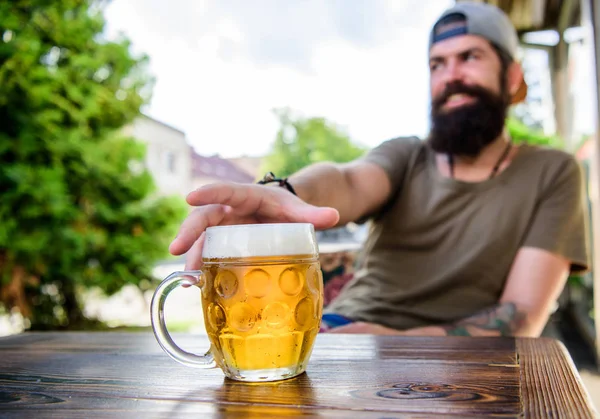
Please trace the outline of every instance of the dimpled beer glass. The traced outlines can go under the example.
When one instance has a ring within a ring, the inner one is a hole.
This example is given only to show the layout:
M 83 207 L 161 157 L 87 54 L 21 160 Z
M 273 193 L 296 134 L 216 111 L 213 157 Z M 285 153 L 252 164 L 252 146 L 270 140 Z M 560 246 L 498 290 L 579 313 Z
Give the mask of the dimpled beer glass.
M 173 359 L 187 366 L 206 368 L 218 365 L 228 378 L 244 381 L 273 381 L 294 377 L 305 371 L 320 324 L 323 304 L 323 285 L 313 224 L 283 223 L 279 224 L 258 224 L 210 227 L 206 230 L 202 257 L 204 265 L 200 271 L 176 272 L 165 279 L 156 290 L 152 301 L 151 314 L 154 333 L 160 345 Z M 164 303 L 169 291 L 185 283 L 200 287 L 205 326 L 211 343 L 210 351 L 204 357 L 188 353 L 176 346 L 166 330 L 163 311 Z

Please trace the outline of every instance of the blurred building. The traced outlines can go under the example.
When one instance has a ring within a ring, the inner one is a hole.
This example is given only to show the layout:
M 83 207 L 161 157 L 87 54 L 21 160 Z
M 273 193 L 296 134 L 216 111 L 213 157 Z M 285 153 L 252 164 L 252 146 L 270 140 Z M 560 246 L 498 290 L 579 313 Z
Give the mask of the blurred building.
M 147 147 L 146 158 L 146 167 L 152 175 L 160 195 L 172 195 L 176 194 L 185 196 L 191 190 L 192 150 L 187 141 L 184 132 L 171 126 L 143 114 L 131 125 L 125 129 L 125 133 L 145 143 Z
M 145 163 L 146 167 L 152 175 L 160 195 L 176 195 L 185 196 L 192 190 L 206 184 L 219 181 L 226 181 L 242 183 L 251 183 L 257 180 L 261 157 L 242 157 L 230 159 L 224 159 L 217 155 L 211 156 L 203 156 L 197 153 L 188 143 L 184 132 L 165 123 L 157 120 L 146 115 L 142 115 L 132 124 L 125 128 L 124 134 L 133 137 L 146 144 L 147 148 Z

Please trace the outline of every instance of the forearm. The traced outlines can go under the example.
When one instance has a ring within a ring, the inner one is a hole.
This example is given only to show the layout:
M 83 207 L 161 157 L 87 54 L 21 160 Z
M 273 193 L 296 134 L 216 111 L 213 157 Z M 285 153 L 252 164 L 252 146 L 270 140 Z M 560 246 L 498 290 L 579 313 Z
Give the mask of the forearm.
M 527 318 L 526 313 L 520 311 L 514 303 L 502 303 L 480 312 L 472 316 L 454 323 L 438 326 L 429 326 L 421 328 L 416 328 L 403 331 L 402 334 L 407 335 L 420 335 L 477 336 L 509 336 L 526 335 L 530 334 L 527 327 Z
M 534 336 L 533 329 L 528 326 L 526 313 L 520 311 L 514 303 L 502 303 L 478 313 L 472 316 L 451 324 L 426 326 L 403 330 L 398 330 L 373 323 L 357 322 L 332 329 L 329 333 L 364 333 L 382 335 L 425 336 Z
M 289 181 L 293 186 L 299 197 L 306 202 L 316 206 L 320 206 L 331 207 L 337 209 L 340 215 L 339 225 L 343 225 L 360 217 L 361 215 L 359 206 L 352 206 L 352 187 L 347 177 L 341 168 L 343 166 L 335 164 L 322 162 L 314 164 L 303 169 L 289 177 Z

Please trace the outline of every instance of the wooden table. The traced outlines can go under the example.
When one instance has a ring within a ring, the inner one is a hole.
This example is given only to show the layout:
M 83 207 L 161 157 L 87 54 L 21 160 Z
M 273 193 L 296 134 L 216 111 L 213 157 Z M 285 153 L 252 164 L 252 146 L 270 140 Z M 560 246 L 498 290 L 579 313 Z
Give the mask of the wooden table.
M 72 418 L 122 417 L 275 418 L 296 416 L 333 418 L 478 417 L 486 416 L 539 418 L 592 418 L 596 413 L 568 354 L 560 342 L 548 339 L 476 338 L 455 337 L 433 338 L 319 334 L 307 373 L 286 381 L 262 384 L 246 384 L 225 379 L 219 369 L 198 370 L 185 367 L 171 360 L 159 347 L 151 333 L 32 333 L 0 338 L 0 418 L 43 417 Z M 184 348 L 200 352 L 208 347 L 206 337 L 174 334 L 175 340 Z

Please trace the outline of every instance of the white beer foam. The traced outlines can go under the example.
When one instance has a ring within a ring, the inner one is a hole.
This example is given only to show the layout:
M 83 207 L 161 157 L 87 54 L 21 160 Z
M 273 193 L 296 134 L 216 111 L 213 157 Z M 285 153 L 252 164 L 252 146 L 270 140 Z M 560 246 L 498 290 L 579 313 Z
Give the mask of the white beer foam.
M 202 256 L 204 259 L 273 256 L 304 255 L 318 255 L 314 226 L 307 223 L 279 223 L 277 224 L 253 224 L 210 227 L 206 229 Z

